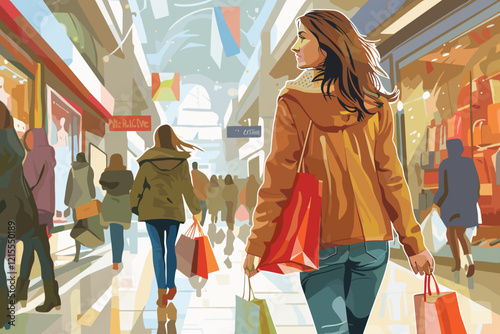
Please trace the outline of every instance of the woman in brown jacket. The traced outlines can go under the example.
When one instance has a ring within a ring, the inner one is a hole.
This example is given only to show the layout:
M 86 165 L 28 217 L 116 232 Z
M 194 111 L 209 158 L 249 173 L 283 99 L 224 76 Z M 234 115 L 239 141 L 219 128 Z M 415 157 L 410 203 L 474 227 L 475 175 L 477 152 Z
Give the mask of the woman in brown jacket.
M 176 294 L 175 277 L 177 262 L 175 251 L 175 244 L 179 225 L 185 221 L 184 198 L 190 210 L 195 216 L 197 220 L 201 221 L 201 209 L 198 199 L 194 193 L 187 159 L 191 156 L 184 148 L 199 149 L 195 146 L 184 142 L 179 139 L 169 125 L 162 125 L 155 131 L 155 146 L 144 153 L 138 160 L 140 167 L 133 184 L 130 194 L 131 211 L 139 216 L 139 221 L 145 221 L 152 245 L 155 274 L 158 287 L 158 296 L 157 305 L 162 308 L 166 307 L 168 300 L 172 300 Z M 165 263 L 165 249 L 167 254 Z
M 350 20 L 339 11 L 317 10 L 306 13 L 297 19 L 298 37 L 292 50 L 296 55 L 298 68 L 306 70 L 295 80 L 287 83 L 278 98 L 272 140 L 271 152 L 267 159 L 264 182 L 259 191 L 258 200 L 254 215 L 254 227 L 247 243 L 247 256 L 244 267 L 248 276 L 256 275 L 259 261 L 272 238 L 276 225 L 275 221 L 291 192 L 306 133 L 310 130 L 304 158 L 306 173 L 315 174 L 323 183 L 319 270 L 300 274 L 302 285 L 318 333 L 363 333 L 387 265 L 388 257 L 388 241 L 392 239 L 392 226 L 396 229 L 414 272 L 423 274 L 426 262 L 433 271 L 434 260 L 425 247 L 419 226 L 414 217 L 410 195 L 393 140 L 393 116 L 389 103 L 397 100 L 398 92 L 387 93 L 383 90 L 379 77 L 383 72 L 378 65 L 379 55 L 374 44 L 360 35 Z

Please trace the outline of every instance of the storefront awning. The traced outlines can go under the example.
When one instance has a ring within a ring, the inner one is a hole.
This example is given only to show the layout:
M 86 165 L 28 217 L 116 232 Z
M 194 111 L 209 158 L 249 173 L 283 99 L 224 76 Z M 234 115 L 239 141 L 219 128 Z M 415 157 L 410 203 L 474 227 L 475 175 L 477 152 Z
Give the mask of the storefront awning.
M 93 110 L 101 117 L 106 120 L 113 115 L 114 99 L 111 95 L 95 76 L 67 36 L 64 33 L 64 38 L 68 41 L 71 46 L 70 50 L 65 47 L 64 52 L 56 52 L 40 34 L 38 30 L 28 21 L 13 3 L 9 1 L 5 1 L 0 4 L 0 16 L 5 24 L 29 47 L 33 50 L 51 72 L 55 74 L 59 79 Z M 68 59 L 62 59 L 71 57 L 70 63 L 68 65 Z

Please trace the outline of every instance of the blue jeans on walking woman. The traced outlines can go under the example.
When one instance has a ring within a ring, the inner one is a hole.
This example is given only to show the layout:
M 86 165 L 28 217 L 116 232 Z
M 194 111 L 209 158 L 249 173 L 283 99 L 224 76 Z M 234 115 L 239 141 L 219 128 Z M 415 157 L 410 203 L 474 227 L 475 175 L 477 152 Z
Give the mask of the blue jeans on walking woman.
M 151 241 L 152 247 L 153 262 L 158 289 L 171 289 L 175 287 L 175 275 L 177 267 L 177 260 L 175 250 L 175 245 L 179 227 L 181 222 L 169 219 L 159 219 L 155 220 L 147 220 L 146 223 L 147 230 Z M 165 261 L 165 243 L 167 256 Z M 165 232 L 166 234 L 166 244 L 165 241 Z M 166 276 L 165 273 L 165 267 L 166 269 Z
M 122 258 L 124 247 L 124 229 L 123 225 L 115 223 L 110 223 L 110 235 L 111 239 L 112 253 L 113 263 L 122 263 Z
M 368 242 L 346 245 L 320 250 L 320 257 L 319 270 L 301 273 L 300 276 L 303 290 L 314 321 L 317 333 L 322 334 L 341 333 L 362 334 L 365 328 L 386 269 L 389 254 L 387 241 L 368 241 Z

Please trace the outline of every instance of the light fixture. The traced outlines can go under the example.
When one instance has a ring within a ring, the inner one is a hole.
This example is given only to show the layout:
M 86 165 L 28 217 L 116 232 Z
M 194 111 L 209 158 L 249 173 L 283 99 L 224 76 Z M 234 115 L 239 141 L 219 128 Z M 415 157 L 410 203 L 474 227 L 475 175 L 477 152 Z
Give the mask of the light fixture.
M 109 62 L 109 56 L 104 56 L 103 59 L 104 62 Z
M 462 45 L 458 45 L 454 47 L 456 48 L 454 49 L 457 49 L 461 47 L 462 47 Z
M 438 60 L 439 59 L 436 58 L 432 59 L 432 62 L 434 62 Z
M 426 100 L 430 97 L 430 93 L 429 91 L 425 91 L 422 96 L 424 100 Z
M 494 24 L 491 24 L 486 27 L 489 28 L 490 28 L 494 26 Z
M 403 101 L 398 101 L 397 106 L 398 111 L 402 111 L 404 106 L 402 102 Z
M 14 79 L 18 77 L 15 75 L 12 76 L 13 80 Z
M 445 53 L 444 52 L 443 57 L 445 57 L 449 56 L 449 53 Z
M 4 60 L 4 64 L 6 64 L 7 66 L 8 62 L 7 60 L 6 60 Z
M 381 34 L 394 34 L 412 22 L 413 22 L 420 16 L 429 10 L 442 0 L 423 0 L 399 18 L 388 27 L 381 32 Z

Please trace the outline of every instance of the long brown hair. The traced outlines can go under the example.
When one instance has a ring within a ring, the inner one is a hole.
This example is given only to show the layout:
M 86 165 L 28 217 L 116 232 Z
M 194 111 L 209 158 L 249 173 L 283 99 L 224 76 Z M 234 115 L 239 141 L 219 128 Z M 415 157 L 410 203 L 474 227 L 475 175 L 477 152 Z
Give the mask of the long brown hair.
M 108 166 L 105 170 L 106 171 L 113 171 L 126 170 L 126 166 L 123 163 L 123 159 L 122 155 L 117 153 L 110 156 L 110 162 Z
M 203 151 L 202 149 L 196 146 L 183 141 L 177 137 L 171 126 L 167 124 L 165 124 L 158 127 L 155 132 L 155 147 L 158 147 L 182 151 L 186 152 L 186 148 L 193 150 L 196 149 Z
M 358 121 L 362 120 L 366 114 L 374 114 L 366 109 L 364 103 L 369 97 L 379 108 L 384 104 L 380 97 L 386 98 L 390 103 L 397 100 L 399 93 L 396 87 L 391 93 L 386 92 L 382 85 L 379 76 L 388 77 L 379 64 L 380 57 L 374 42 L 366 39 L 358 31 L 348 17 L 336 10 L 313 10 L 298 18 L 297 23 L 301 22 L 318 40 L 320 48 L 326 55 L 324 62 L 316 69 L 318 73 L 312 81 L 321 81 L 321 89 L 325 98 L 336 97 L 341 105 L 347 110 L 353 113 L 358 112 Z M 331 85 L 335 95 L 331 94 Z
M 0 101 L 0 129 L 10 129 L 14 128 L 13 119 L 7 107 L 4 103 Z

